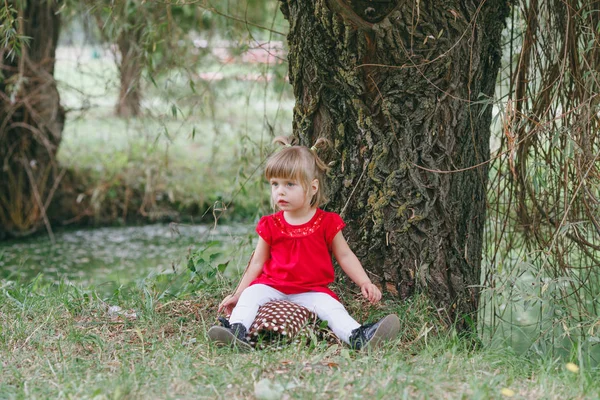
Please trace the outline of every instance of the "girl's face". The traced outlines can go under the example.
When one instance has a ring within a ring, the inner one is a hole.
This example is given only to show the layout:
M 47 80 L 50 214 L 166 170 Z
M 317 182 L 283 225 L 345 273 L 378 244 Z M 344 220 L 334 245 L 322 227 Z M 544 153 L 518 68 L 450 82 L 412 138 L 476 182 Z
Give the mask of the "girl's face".
M 310 187 L 306 191 L 298 180 L 292 179 L 276 178 L 272 178 L 269 180 L 271 187 L 271 194 L 273 203 L 281 210 L 291 212 L 298 212 L 307 211 L 311 208 L 310 203 L 312 198 L 318 190 L 318 180 L 314 179 L 311 183 Z

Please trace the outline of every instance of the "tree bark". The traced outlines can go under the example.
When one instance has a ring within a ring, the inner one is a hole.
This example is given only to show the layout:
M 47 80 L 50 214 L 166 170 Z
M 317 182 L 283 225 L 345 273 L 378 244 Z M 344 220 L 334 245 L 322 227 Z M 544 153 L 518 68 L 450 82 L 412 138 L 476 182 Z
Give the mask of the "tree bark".
M 138 116 L 141 110 L 141 90 L 140 85 L 144 62 L 143 59 L 143 52 L 139 45 L 139 28 L 133 32 L 125 32 L 118 38 L 117 42 L 121 58 L 118 66 L 120 78 L 120 90 L 119 97 L 115 112 L 118 116 L 126 118 Z
M 55 51 L 60 29 L 60 15 L 57 1 L 27 1 L 15 3 L 15 7 L 19 10 L 20 34 L 30 38 L 29 43 L 23 46 L 19 56 L 11 59 L 6 48 L 0 49 L 0 68 L 4 77 L 0 84 L 0 238 L 9 233 L 18 235 L 34 231 L 44 224 L 50 229 L 45 212 L 60 180 L 55 158 L 61 139 L 65 115 L 53 75 L 55 60 Z
M 492 106 L 487 102 L 493 95 L 500 59 L 500 37 L 509 8 L 505 0 L 471 1 L 386 1 L 325 0 L 305 1 L 281 0 L 282 12 L 289 22 L 289 72 L 295 95 L 293 131 L 302 144 L 310 145 L 319 137 L 328 137 L 334 145 L 330 209 L 340 212 L 348 225 L 345 231 L 351 246 L 375 282 L 404 300 L 418 288 L 434 299 L 447 323 L 455 323 L 459 330 L 475 330 L 488 174 L 489 142 Z M 445 174 L 437 171 L 461 171 Z

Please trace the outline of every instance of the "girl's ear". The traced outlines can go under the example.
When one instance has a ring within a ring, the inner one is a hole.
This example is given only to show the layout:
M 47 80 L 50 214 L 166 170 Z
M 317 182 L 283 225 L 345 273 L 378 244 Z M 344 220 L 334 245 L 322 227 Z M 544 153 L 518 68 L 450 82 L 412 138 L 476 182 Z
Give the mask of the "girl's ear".
M 319 183 L 318 179 L 313 179 L 313 182 L 312 180 L 311 185 L 312 195 L 314 195 L 318 192 L 319 188 Z

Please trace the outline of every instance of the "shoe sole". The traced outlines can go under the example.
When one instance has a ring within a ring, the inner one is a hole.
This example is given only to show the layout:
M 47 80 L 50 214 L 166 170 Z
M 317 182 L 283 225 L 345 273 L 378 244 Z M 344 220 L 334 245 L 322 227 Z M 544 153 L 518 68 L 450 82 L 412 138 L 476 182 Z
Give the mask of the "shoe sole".
M 363 349 L 375 349 L 380 347 L 386 342 L 397 337 L 400 329 L 400 322 L 398 317 L 394 314 L 390 314 L 383 319 L 371 338 Z
M 252 346 L 240 340 L 229 330 L 223 327 L 219 326 L 214 326 L 209 329 L 208 334 L 210 340 L 221 346 L 228 346 L 236 348 L 243 352 L 248 352 L 253 350 Z

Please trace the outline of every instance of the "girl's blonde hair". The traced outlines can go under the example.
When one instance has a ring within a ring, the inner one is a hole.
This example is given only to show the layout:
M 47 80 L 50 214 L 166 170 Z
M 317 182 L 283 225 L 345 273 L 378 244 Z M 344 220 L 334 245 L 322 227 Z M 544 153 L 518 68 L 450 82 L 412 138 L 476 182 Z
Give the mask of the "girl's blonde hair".
M 319 157 L 316 152 L 319 149 L 330 146 L 330 142 L 324 138 L 319 138 L 311 148 L 299 145 L 292 145 L 290 139 L 281 136 L 276 138 L 272 141 L 284 146 L 281 150 L 272 155 L 267 161 L 265 169 L 265 176 L 267 180 L 273 178 L 297 180 L 307 193 L 313 180 L 317 179 L 319 183 L 317 192 L 312 198 L 310 203 L 311 207 L 319 207 L 327 202 L 327 189 L 325 178 L 327 172 L 329 168 Z M 276 204 L 271 205 L 276 209 Z

